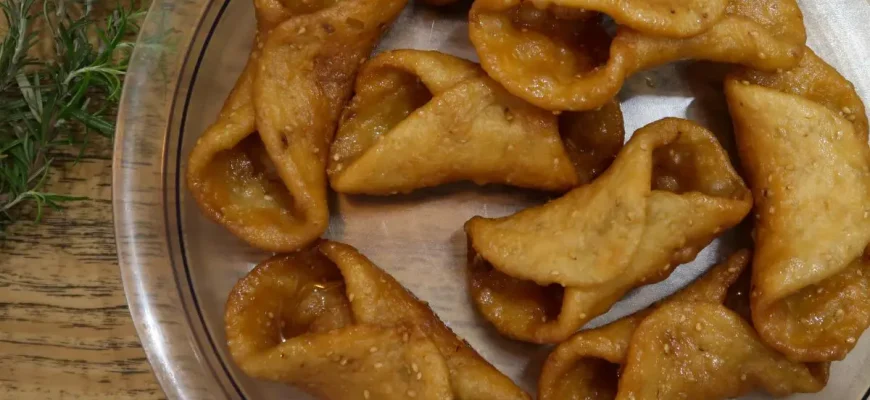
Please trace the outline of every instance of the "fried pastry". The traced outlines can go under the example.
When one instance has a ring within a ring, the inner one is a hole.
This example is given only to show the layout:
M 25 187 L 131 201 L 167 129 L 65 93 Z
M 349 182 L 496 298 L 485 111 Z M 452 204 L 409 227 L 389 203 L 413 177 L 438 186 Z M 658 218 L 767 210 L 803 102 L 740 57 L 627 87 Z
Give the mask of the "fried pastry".
M 644 399 L 726 399 L 738 397 L 757 388 L 775 396 L 782 396 L 794 393 L 812 393 L 820 391 L 827 384 L 828 364 L 806 364 L 794 361 L 766 346 L 747 322 L 734 312 L 719 304 L 675 301 L 664 305 L 654 311 L 638 325 L 631 339 L 626 363 L 619 381 L 617 400 Z
M 255 1 L 258 18 L 257 38 L 247 65 L 223 107 L 217 121 L 199 139 L 188 160 L 187 184 L 195 200 L 206 215 L 252 245 L 270 251 L 294 251 L 317 239 L 328 224 L 328 209 L 326 199 L 326 157 L 340 112 L 351 93 L 354 77 L 361 61 L 369 54 L 386 26 L 390 24 L 404 7 L 406 0 L 277 2 L 272 0 Z
M 361 399 L 529 399 L 528 395 L 488 363 L 444 325 L 426 304 L 417 299 L 391 277 L 350 246 L 334 242 L 322 241 L 310 249 L 274 257 L 258 266 L 236 285 L 228 299 L 225 318 L 228 345 L 234 360 L 244 372 L 252 377 L 294 385 L 317 397 L 334 400 Z
M 530 0 L 531 5 L 540 10 L 544 10 L 550 7 L 559 7 L 563 9 L 571 9 L 597 11 L 612 17 L 616 23 L 649 34 L 668 37 L 688 37 L 697 35 L 707 30 L 724 16 L 729 0 L 595 0 Z
M 653 123 L 637 131 L 610 167 L 596 180 L 542 206 L 528 209 L 504 218 L 490 219 L 476 217 L 465 223 L 469 239 L 470 286 L 473 300 L 479 310 L 501 333 L 519 340 L 542 343 L 555 343 L 566 339 L 590 319 L 605 312 L 628 291 L 636 287 L 665 279 L 677 265 L 690 261 L 720 233 L 740 222 L 751 208 L 751 194 L 731 165 L 725 152 L 710 132 L 689 121 L 671 118 Z
M 743 82 L 768 87 L 783 92 L 803 97 L 826 107 L 833 112 L 852 123 L 856 132 L 864 141 L 868 141 L 868 120 L 864 104 L 855 90 L 854 85 L 845 78 L 834 68 L 822 59 L 809 48 L 805 48 L 804 55 L 797 67 L 788 71 L 766 72 L 744 68 L 734 72 L 730 77 L 733 81 Z
M 582 159 L 582 150 L 616 153 L 610 143 L 622 140 L 622 115 L 616 104 L 588 116 L 590 140 L 600 140 L 606 143 L 589 150 L 579 141 L 586 131 L 576 122 L 567 129 L 574 146 L 570 155 L 560 139 L 558 117 L 509 94 L 474 64 L 450 55 L 432 51 L 398 50 L 380 54 L 364 65 L 357 79 L 355 96 L 345 113 L 331 151 L 329 172 L 332 188 L 341 193 L 386 195 L 468 179 L 479 184 L 498 183 L 551 191 L 568 191 L 579 183 L 575 165 L 579 171 L 588 171 L 596 161 Z
M 616 398 L 619 368 L 626 363 L 629 343 L 636 328 L 656 307 L 647 309 L 599 328 L 579 332 L 555 348 L 544 364 L 538 385 L 538 400 L 585 399 L 605 400 Z M 746 268 L 750 259 L 750 252 L 743 250 L 734 254 L 725 262 L 714 267 L 706 274 L 685 288 L 665 300 L 665 304 L 678 301 L 720 303 L 724 302 L 729 288 Z
M 639 71 L 678 60 L 693 59 L 742 64 L 761 70 L 770 71 L 795 67 L 801 59 L 806 38 L 801 11 L 794 0 L 730 0 L 723 16 L 702 32 L 692 36 L 675 38 L 621 25 L 612 39 L 595 18 L 578 21 L 562 18 L 562 12 L 536 8 L 533 4 L 519 0 L 476 0 L 471 9 L 469 31 L 484 70 L 510 92 L 540 107 L 551 110 L 588 110 L 598 108 L 618 93 L 626 77 Z M 568 4 L 584 2 L 602 4 L 611 2 L 582 0 L 549 0 L 545 3 Z M 685 25 L 671 25 L 672 34 Z M 684 5 L 701 4 L 697 2 L 679 2 Z
M 796 70 L 777 75 L 744 72 L 726 79 L 726 93 L 735 128 L 739 152 L 755 197 L 757 216 L 755 232 L 756 251 L 753 272 L 752 315 L 755 327 L 764 341 L 792 359 L 809 362 L 838 360 L 844 358 L 870 323 L 870 259 L 867 248 L 870 241 L 870 149 L 867 144 L 866 118 L 863 105 L 849 82 L 812 53 L 808 53 L 806 61 Z

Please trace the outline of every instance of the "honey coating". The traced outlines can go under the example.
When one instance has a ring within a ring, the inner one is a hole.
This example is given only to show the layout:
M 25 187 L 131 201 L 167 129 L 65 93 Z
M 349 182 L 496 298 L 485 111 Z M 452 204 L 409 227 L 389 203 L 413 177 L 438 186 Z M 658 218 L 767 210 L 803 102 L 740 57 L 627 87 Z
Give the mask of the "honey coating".
M 697 35 L 707 30 L 725 15 L 729 0 L 573 0 L 529 0 L 535 7 L 542 10 L 552 7 L 559 7 L 566 9 L 596 11 L 610 16 L 619 24 L 649 34 L 668 37 L 688 37 Z
M 255 4 L 258 24 L 257 35 L 248 63 L 215 122 L 203 134 L 189 156 L 187 167 L 187 186 L 203 213 L 252 245 L 270 251 L 294 251 L 316 240 L 325 230 L 329 215 L 326 199 L 326 158 L 339 115 L 351 93 L 353 80 L 360 63 L 372 50 L 385 27 L 393 21 L 405 5 L 406 0 L 280 2 L 272 0 L 256 0 Z
M 867 144 L 866 119 L 863 106 L 849 83 L 815 55 L 808 53 L 808 59 L 797 70 L 779 75 L 766 75 L 744 71 L 726 80 L 726 93 L 735 128 L 740 156 L 755 195 L 757 215 L 755 238 L 756 246 L 753 274 L 752 318 L 762 340 L 792 359 L 809 362 L 842 360 L 870 324 L 870 262 L 867 250 L 870 239 L 870 151 Z
M 444 325 L 426 304 L 418 300 L 397 282 L 350 246 L 335 242 L 321 241 L 313 247 L 299 252 L 276 256 L 259 265 L 236 285 L 228 298 L 225 320 L 228 343 L 233 359 L 246 374 L 256 378 L 281 382 L 296 386 L 319 398 L 336 400 L 349 399 L 529 399 L 528 395 L 488 363 Z
M 723 305 L 700 302 L 675 301 L 664 305 L 654 311 L 638 325 L 631 339 L 626 363 L 620 379 L 617 400 L 643 399 L 726 399 L 740 396 L 757 388 L 777 397 L 795 393 L 814 393 L 824 388 L 828 377 L 828 364 L 806 364 L 790 360 L 764 344 L 749 323 Z
M 329 172 L 332 188 L 341 193 L 386 195 L 468 179 L 479 184 L 497 183 L 551 191 L 567 191 L 581 182 L 578 173 L 587 178 L 590 172 L 607 166 L 621 146 L 624 135 L 622 115 L 618 104 L 612 101 L 606 108 L 581 114 L 573 114 L 566 127 L 567 144 L 561 140 L 558 117 L 552 113 L 535 107 L 508 93 L 474 64 L 450 55 L 432 51 L 399 50 L 381 53 L 364 65 L 357 79 L 355 96 L 345 113 L 331 150 Z
M 613 163 L 600 177 L 543 206 L 528 209 L 511 216 L 495 219 L 476 217 L 468 221 L 470 283 L 472 298 L 477 308 L 501 333 L 519 340 L 540 343 L 557 343 L 567 338 L 589 320 L 605 312 L 631 289 L 663 280 L 680 264 L 690 261 L 721 232 L 739 223 L 751 209 L 751 194 L 731 165 L 724 151 L 710 132 L 689 121 L 670 118 L 656 122 L 638 130 Z
M 653 306 L 648 309 L 596 329 L 581 331 L 556 347 L 546 360 L 538 384 L 538 400 L 582 399 L 597 400 L 610 400 L 615 399 L 619 380 L 619 370 L 627 361 L 629 344 L 636 327 L 658 306 Z M 729 289 L 748 266 L 750 255 L 749 251 L 743 250 L 735 253 L 724 262 L 714 267 L 706 274 L 685 288 L 664 300 L 663 304 L 679 301 L 720 303 L 724 302 Z
M 613 38 L 606 34 L 597 17 L 578 21 L 562 18 L 562 13 L 536 8 L 533 4 L 519 0 L 476 0 L 471 9 L 469 30 L 471 39 L 480 57 L 482 68 L 510 92 L 540 107 L 551 110 L 588 110 L 600 107 L 616 95 L 627 77 L 637 72 L 674 61 L 690 59 L 740 64 L 766 71 L 796 67 L 803 54 L 806 36 L 802 13 L 794 0 L 730 0 L 722 17 L 699 33 L 684 37 L 668 37 L 621 25 Z M 566 4 L 576 0 L 558 0 L 557 4 Z

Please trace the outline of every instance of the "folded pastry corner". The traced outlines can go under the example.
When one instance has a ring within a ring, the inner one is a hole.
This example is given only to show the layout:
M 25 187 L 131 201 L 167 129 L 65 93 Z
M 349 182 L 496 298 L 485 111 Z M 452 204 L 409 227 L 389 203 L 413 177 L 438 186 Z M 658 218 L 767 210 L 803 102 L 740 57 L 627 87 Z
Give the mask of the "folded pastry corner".
M 620 21 L 626 1 L 612 2 L 581 0 L 541 0 L 534 2 L 515 0 L 475 0 L 470 13 L 469 33 L 484 69 L 510 92 L 540 107 L 551 110 L 588 110 L 597 108 L 616 95 L 627 77 L 637 72 L 674 61 L 693 59 L 740 64 L 767 71 L 794 68 L 802 58 L 806 37 L 802 14 L 795 0 L 729 0 L 722 16 L 718 12 L 722 4 L 715 1 L 670 2 L 635 0 L 630 3 L 646 4 L 670 16 L 662 18 L 647 14 L 648 8 L 630 15 L 647 22 L 623 21 L 612 39 L 604 30 L 598 18 L 583 17 L 582 21 L 546 6 L 557 5 L 562 8 L 595 4 L 594 10 L 600 10 Z M 709 13 L 709 18 L 687 23 L 687 18 L 698 13 Z
M 357 79 L 355 96 L 343 117 L 331 153 L 328 170 L 332 186 L 336 191 L 344 193 L 386 195 L 468 179 L 479 184 L 498 183 L 544 190 L 565 192 L 578 184 L 578 177 L 570 156 L 560 138 L 557 115 L 533 106 L 510 94 L 488 76 L 475 64 L 450 55 L 432 51 L 398 50 L 379 54 L 364 65 Z M 621 113 L 618 118 L 605 119 L 611 132 L 622 128 Z M 612 108 L 601 113 L 615 114 Z
M 599 328 L 579 332 L 555 348 L 545 361 L 538 384 L 538 400 L 585 399 L 607 400 L 615 398 L 618 389 L 619 369 L 627 362 L 629 343 L 636 328 L 657 306 L 653 306 L 648 309 L 626 317 Z M 733 254 L 724 262 L 714 267 L 700 278 L 685 288 L 664 300 L 663 305 L 677 301 L 720 303 L 724 302 L 729 289 L 748 266 L 751 254 L 746 249 Z
M 609 15 L 617 24 L 650 34 L 668 37 L 688 37 L 697 35 L 709 29 L 725 15 L 729 0 L 609 0 L 530 0 L 534 7 L 542 11 L 550 7 L 560 7 L 564 9 L 573 9 L 594 11 Z
M 753 278 L 752 315 L 755 326 L 763 340 L 792 359 L 811 363 L 843 359 L 870 324 L 870 258 L 867 253 L 870 242 L 870 150 L 867 143 L 866 118 L 863 105 L 849 82 L 809 51 L 807 61 L 796 70 L 775 75 L 762 75 L 750 72 L 740 73 L 726 80 L 726 93 L 735 128 L 739 151 L 756 199 L 757 220 L 755 237 L 756 247 Z
M 425 303 L 421 302 L 391 277 L 350 246 L 335 242 L 321 241 L 311 248 L 294 253 L 276 256 L 259 265 L 236 285 L 228 298 L 225 320 L 229 348 L 233 359 L 244 372 L 252 377 L 291 384 L 320 398 L 335 399 L 503 399 L 528 400 L 528 395 L 481 357 L 466 343 L 445 326 Z
M 573 398 L 618 399 L 683 398 L 722 399 L 741 395 L 753 389 L 762 389 L 776 396 L 800 392 L 817 392 L 826 385 L 829 365 L 793 362 L 764 345 L 746 321 L 722 304 L 734 297 L 743 297 L 749 294 L 734 290 L 735 283 L 746 270 L 751 257 L 748 251 L 742 249 L 685 288 L 648 309 L 596 329 L 580 332 L 557 347 L 545 362 L 539 382 L 539 399 L 546 400 Z
M 612 304 L 633 288 L 665 279 L 677 265 L 690 261 L 720 233 L 740 222 L 750 210 L 752 201 L 750 193 L 731 165 L 727 155 L 709 131 L 689 121 L 671 118 L 656 122 L 638 130 L 610 167 L 594 181 L 542 206 L 528 209 L 511 216 L 495 219 L 476 217 L 466 223 L 469 245 L 470 286 L 473 300 L 480 311 L 502 333 L 519 340 L 550 343 L 563 341 L 590 319 L 607 311 Z
M 270 251 L 294 251 L 316 240 L 325 231 L 328 221 L 328 208 L 326 200 L 326 157 L 339 115 L 351 93 L 354 77 L 361 61 L 371 52 L 385 27 L 395 19 L 406 4 L 406 0 L 379 0 L 375 1 L 326 1 L 290 2 L 256 1 L 258 32 L 248 63 L 215 122 L 204 133 L 189 156 L 187 167 L 187 186 L 197 203 L 206 215 L 252 245 Z
M 726 399 L 741 396 L 757 388 L 777 397 L 795 393 L 813 393 L 822 390 L 828 381 L 828 364 L 806 364 L 792 360 L 768 347 L 760 339 L 749 323 L 723 305 L 712 303 L 675 301 L 661 306 L 640 322 L 632 336 L 616 399 L 621 400 L 661 398 Z

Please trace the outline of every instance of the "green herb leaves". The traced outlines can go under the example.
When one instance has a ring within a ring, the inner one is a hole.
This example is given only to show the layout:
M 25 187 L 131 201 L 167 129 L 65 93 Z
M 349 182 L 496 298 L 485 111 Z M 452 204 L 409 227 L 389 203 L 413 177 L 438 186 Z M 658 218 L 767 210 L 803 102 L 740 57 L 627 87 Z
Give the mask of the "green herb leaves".
M 132 50 L 132 43 L 127 40 L 138 31 L 137 19 L 144 14 L 121 6 L 103 16 L 97 16 L 89 7 L 62 0 L 45 0 L 38 9 L 34 0 L 4 0 L 0 4 L 9 30 L 0 44 L 0 238 L 8 225 L 25 216 L 40 221 L 44 208 L 59 208 L 63 202 L 82 198 L 44 192 L 45 184 L 52 170 L 55 153 L 78 148 L 81 152 L 88 143 L 87 136 L 93 132 L 108 137 L 114 136 L 114 120 L 123 82 Z M 52 41 L 54 53 L 40 60 L 31 56 L 38 38 Z

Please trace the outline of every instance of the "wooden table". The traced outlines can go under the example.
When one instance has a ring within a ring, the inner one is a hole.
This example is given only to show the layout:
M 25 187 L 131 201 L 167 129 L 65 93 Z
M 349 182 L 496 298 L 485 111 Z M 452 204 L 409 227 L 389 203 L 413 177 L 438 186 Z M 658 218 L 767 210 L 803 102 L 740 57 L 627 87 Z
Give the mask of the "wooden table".
M 99 138 L 89 152 L 75 165 L 73 153 L 63 157 L 48 190 L 89 197 L 89 200 L 69 204 L 64 211 L 48 213 L 42 225 L 20 223 L 8 229 L 9 238 L 0 242 L 0 399 L 18 400 L 37 399 L 150 399 L 165 398 L 149 366 L 129 314 L 116 258 L 111 201 L 111 142 Z
M 75 163 L 76 151 L 60 156 L 47 190 L 90 198 L 84 201 L 69 203 L 64 211 L 48 212 L 42 224 L 20 223 L 9 228 L 7 240 L 0 240 L 0 399 L 18 400 L 39 399 L 165 399 L 142 349 L 128 310 L 116 257 L 111 199 L 112 141 L 93 135 L 93 144 L 79 162 Z M 106 13 L 101 5 L 108 4 L 110 9 L 117 6 L 116 0 L 96 1 L 94 13 Z M 32 56 L 46 59 L 50 49 L 40 45 L 35 48 Z M 122 0 L 122 4 L 134 4 L 145 9 L 151 2 L 147 0 Z M 1 19 L 0 31 L 5 32 L 5 20 Z M 33 9 L 42 9 L 41 3 Z

